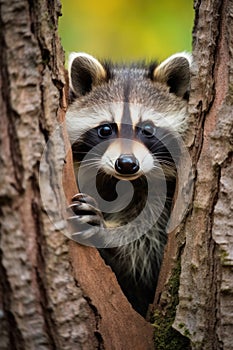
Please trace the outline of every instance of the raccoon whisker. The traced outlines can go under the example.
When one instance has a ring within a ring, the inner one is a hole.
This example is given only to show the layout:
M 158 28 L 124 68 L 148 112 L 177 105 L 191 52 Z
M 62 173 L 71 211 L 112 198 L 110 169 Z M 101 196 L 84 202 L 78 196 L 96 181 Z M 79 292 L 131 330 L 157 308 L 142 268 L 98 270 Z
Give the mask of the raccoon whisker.
M 166 157 L 172 157 L 171 153 L 169 151 L 165 150 L 164 151 L 164 146 L 158 146 L 160 147 L 151 150 L 153 155 L 156 156 L 162 156 L 164 155 Z
M 155 159 L 159 162 L 169 162 L 170 164 L 174 164 L 174 159 L 166 152 L 157 152 L 153 154 Z
M 97 152 L 90 151 L 88 154 L 88 156 L 92 155 L 90 156 L 95 156 L 100 158 L 102 155 L 101 153 L 97 153 Z M 71 152 L 74 154 L 78 154 L 79 155 L 83 154 L 85 155 L 88 153 L 84 151 L 83 152 L 79 151 L 75 151 L 75 150 Z
M 100 166 L 98 170 L 99 174 L 102 174 L 103 176 L 103 180 L 105 177 L 106 179 L 108 175 L 106 174 L 104 170 L 103 170 Z
M 174 170 L 175 171 L 176 171 L 176 167 L 174 163 L 164 160 L 161 160 L 160 163 L 162 166 L 164 165 Z
M 154 178 L 161 179 L 174 178 L 176 177 L 176 173 L 175 169 L 169 166 L 161 164 L 161 166 L 154 165 L 153 168 L 149 174 L 148 172 L 148 177 L 152 183 Z
M 85 151 L 77 150 L 79 151 L 74 150 L 73 153 L 84 154 L 92 154 L 98 156 L 102 155 L 101 154 L 99 151 L 98 153 L 96 149 L 91 149 L 89 152 Z
M 89 161 L 84 161 L 78 162 L 80 161 L 74 162 L 74 164 L 78 164 L 79 168 L 81 165 L 82 167 L 91 166 L 93 167 L 97 165 L 98 167 L 99 165 L 99 161 L 95 160 L 87 160 Z
M 151 173 L 155 170 L 157 170 L 161 171 L 161 166 L 160 166 L 156 164 L 155 165 L 154 163 L 153 168 L 150 173 Z M 159 163 L 159 162 L 158 161 L 158 163 Z
M 142 164 L 144 162 L 147 157 L 149 157 L 149 154 L 146 154 L 142 159 Z
M 114 164 L 112 159 L 109 157 L 107 157 L 107 160 L 112 166 L 114 169 Z
M 81 166 L 82 170 L 91 169 L 95 169 L 96 173 L 98 170 L 98 164 L 85 164 Z
M 85 156 L 81 161 L 81 162 L 86 161 L 94 160 L 98 160 L 100 156 L 91 156 L 93 157 L 88 156 L 88 157 L 85 158 Z
M 167 150 L 164 150 L 164 146 L 161 145 L 153 151 L 153 150 L 152 148 L 152 153 L 156 155 L 159 154 L 165 154 L 166 155 L 171 153 Z
M 157 158 L 157 160 L 161 165 L 165 164 L 173 168 L 177 168 L 176 167 L 175 163 L 169 160 L 162 158 Z
M 163 147 L 167 148 L 171 141 L 171 138 L 175 140 L 173 132 L 168 134 L 162 136 L 164 137 L 160 137 L 162 138 L 156 140 L 151 147 L 153 150 L 156 146 L 158 148 L 156 149 L 165 148 Z M 177 146 L 179 149 L 178 143 Z
M 99 164 L 99 159 L 94 158 L 92 159 L 84 159 L 81 161 L 78 162 L 81 164 L 88 164 L 86 163 L 91 164 Z

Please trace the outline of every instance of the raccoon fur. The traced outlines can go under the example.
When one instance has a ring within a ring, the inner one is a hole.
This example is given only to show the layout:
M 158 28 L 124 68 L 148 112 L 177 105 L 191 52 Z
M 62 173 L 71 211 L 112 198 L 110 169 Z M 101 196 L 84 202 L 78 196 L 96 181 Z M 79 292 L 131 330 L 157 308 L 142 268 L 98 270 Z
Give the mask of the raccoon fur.
M 69 64 L 69 78 L 70 82 L 69 105 L 66 117 L 67 128 L 72 147 L 75 171 L 78 185 L 82 192 L 73 197 L 71 207 L 72 211 L 69 220 L 74 228 L 73 238 L 79 241 L 83 237 L 91 237 L 92 232 L 102 243 L 97 246 L 102 257 L 113 270 L 124 293 L 135 310 L 145 317 L 149 306 L 153 301 L 165 244 L 167 240 L 167 225 L 169 220 L 176 184 L 177 166 L 181 152 L 178 137 L 184 137 L 187 128 L 188 114 L 187 107 L 189 92 L 191 57 L 188 53 L 177 53 L 158 65 L 154 62 L 148 64 L 141 62 L 127 65 L 123 64 L 116 65 L 106 61 L 102 62 L 85 53 L 71 53 Z M 108 232 L 116 235 L 118 244 L 108 244 L 103 240 L 108 238 Z M 125 184 L 130 183 L 130 187 L 124 186 L 120 196 L 117 189 L 119 182 Z M 100 208 L 99 198 L 103 199 L 104 203 L 109 203 L 104 210 Z M 94 186 L 98 191 L 92 191 Z M 101 228 L 104 232 L 101 237 Z M 131 199 L 127 202 L 129 195 Z

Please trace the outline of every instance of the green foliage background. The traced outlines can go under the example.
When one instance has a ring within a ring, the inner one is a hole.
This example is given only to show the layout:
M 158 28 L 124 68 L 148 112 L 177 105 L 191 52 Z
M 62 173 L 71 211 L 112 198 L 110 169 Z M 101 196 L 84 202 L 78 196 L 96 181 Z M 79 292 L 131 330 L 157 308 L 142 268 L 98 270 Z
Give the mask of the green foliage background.
M 81 51 L 89 53 L 99 58 L 110 58 L 114 60 L 121 60 L 125 61 L 145 58 L 150 59 L 154 58 L 163 59 L 173 53 L 183 51 L 191 51 L 191 35 L 193 24 L 193 19 L 194 13 L 192 0 L 164 0 L 160 1 L 156 0 L 81 0 L 77 1 L 73 0 L 62 0 L 62 11 L 63 15 L 60 20 L 60 32 L 63 46 L 67 54 L 73 51 Z

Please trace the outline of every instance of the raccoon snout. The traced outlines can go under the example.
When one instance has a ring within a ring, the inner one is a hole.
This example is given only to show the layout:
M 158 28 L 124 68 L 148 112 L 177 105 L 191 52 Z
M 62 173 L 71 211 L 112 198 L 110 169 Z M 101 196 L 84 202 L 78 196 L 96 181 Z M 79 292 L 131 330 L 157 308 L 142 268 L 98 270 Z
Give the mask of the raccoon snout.
M 133 155 L 131 154 L 123 154 L 116 160 L 115 165 L 115 169 L 118 173 L 126 175 L 129 175 L 136 174 L 140 168 L 138 159 Z

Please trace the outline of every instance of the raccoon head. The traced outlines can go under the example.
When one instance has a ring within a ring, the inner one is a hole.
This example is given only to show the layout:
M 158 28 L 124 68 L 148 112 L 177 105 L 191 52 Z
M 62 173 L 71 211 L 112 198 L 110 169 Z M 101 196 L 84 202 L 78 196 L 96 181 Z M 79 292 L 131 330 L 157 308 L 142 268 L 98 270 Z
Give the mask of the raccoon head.
M 176 161 L 170 151 L 177 149 L 177 158 L 179 152 L 176 140 L 178 134 L 183 135 L 187 127 L 187 103 L 189 92 L 191 57 L 188 53 L 179 53 L 172 56 L 160 64 L 152 63 L 148 65 L 144 63 L 139 63 L 128 65 L 114 65 L 109 62 L 100 62 L 92 56 L 82 53 L 71 53 L 69 63 L 70 95 L 70 103 L 66 118 L 67 127 L 72 146 L 75 161 L 80 163 L 86 154 L 91 152 L 93 161 L 97 167 L 107 174 L 123 180 L 132 180 L 151 172 L 158 173 L 160 167 L 167 176 L 175 176 L 174 165 Z

